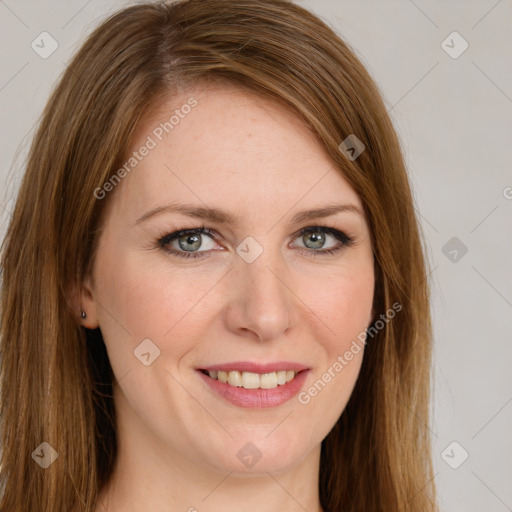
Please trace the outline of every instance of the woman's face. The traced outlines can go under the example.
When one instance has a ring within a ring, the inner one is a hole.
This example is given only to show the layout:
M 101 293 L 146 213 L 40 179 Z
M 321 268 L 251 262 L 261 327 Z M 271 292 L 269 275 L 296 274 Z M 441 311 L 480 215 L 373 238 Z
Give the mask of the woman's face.
M 357 378 L 363 355 L 360 333 L 371 323 L 374 287 L 373 256 L 369 230 L 358 195 L 334 167 L 312 134 L 294 115 L 247 93 L 209 88 L 173 97 L 140 126 L 120 182 L 104 189 L 114 188 L 101 200 L 109 201 L 91 280 L 86 281 L 86 327 L 101 327 L 115 377 L 115 398 L 121 449 L 141 450 L 147 458 L 209 470 L 253 473 L 286 471 L 308 457 L 319 457 L 320 444 L 344 410 Z M 336 205 L 344 207 L 326 216 L 303 213 Z M 209 233 L 190 232 L 173 239 L 170 235 L 179 230 L 193 230 L 205 227 Z M 294 369 L 303 371 L 284 385 Z M 303 234 L 301 229 L 320 226 Z M 213 378 L 201 371 L 211 370 Z

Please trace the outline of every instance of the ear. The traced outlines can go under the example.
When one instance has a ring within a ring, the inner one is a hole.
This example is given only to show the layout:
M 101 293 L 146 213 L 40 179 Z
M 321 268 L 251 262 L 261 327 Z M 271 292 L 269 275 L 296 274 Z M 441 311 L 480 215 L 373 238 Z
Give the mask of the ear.
M 95 329 L 99 326 L 96 301 L 95 303 L 93 292 L 92 280 L 89 275 L 84 281 L 81 286 L 76 285 L 72 287 L 70 294 L 71 302 L 72 306 L 77 318 L 77 321 L 83 326 L 90 329 Z M 82 311 L 86 314 L 85 318 L 81 318 Z

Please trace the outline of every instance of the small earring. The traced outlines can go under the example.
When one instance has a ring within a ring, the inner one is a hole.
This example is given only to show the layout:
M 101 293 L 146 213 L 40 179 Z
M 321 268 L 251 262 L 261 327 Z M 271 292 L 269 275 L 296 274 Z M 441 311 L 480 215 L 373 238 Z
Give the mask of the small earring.
M 82 319 L 85 319 L 86 317 L 87 316 L 85 311 L 83 310 L 82 309 L 80 315 Z

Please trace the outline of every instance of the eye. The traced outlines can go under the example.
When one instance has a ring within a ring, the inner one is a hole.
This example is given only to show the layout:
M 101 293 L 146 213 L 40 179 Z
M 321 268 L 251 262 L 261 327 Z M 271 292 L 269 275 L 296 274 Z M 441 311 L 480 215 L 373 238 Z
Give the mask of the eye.
M 299 237 L 308 251 L 300 251 L 317 256 L 328 255 L 333 254 L 339 251 L 344 247 L 353 245 L 354 239 L 348 236 L 341 231 L 323 226 L 315 226 L 311 227 L 308 227 L 301 230 Z M 326 248 L 324 247 L 329 238 L 335 242 Z
M 165 251 L 169 254 L 184 258 L 200 258 L 209 256 L 210 250 L 215 250 L 214 237 L 214 231 L 202 226 L 198 228 L 180 230 L 165 235 L 158 239 L 157 246 Z M 335 253 L 347 246 L 353 245 L 354 239 L 348 236 L 344 233 L 335 229 L 322 226 L 314 226 L 305 228 L 299 232 L 295 240 L 301 239 L 305 250 L 298 251 L 314 257 L 330 255 Z M 327 248 L 323 248 L 330 238 L 333 242 Z M 209 242 L 210 246 L 203 247 L 205 241 Z
M 166 235 L 162 237 L 158 240 L 158 246 L 165 250 L 171 254 L 186 258 L 193 258 L 202 257 L 202 254 L 195 254 L 206 252 L 197 250 L 202 247 L 204 240 L 208 240 L 213 243 L 213 232 L 207 228 L 203 227 L 199 228 L 189 229 L 177 231 Z M 214 245 L 206 248 L 206 251 L 213 249 Z

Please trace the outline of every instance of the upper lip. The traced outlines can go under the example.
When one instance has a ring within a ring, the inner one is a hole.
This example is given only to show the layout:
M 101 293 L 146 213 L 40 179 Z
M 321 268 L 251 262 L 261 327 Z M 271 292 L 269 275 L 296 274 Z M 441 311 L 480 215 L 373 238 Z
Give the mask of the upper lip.
M 278 361 L 264 364 L 244 361 L 235 362 L 219 364 L 206 367 L 197 368 L 198 370 L 215 371 L 223 371 L 228 372 L 232 371 L 249 372 L 261 374 L 289 370 L 297 371 L 297 372 L 308 369 L 308 367 L 302 364 L 288 361 Z

